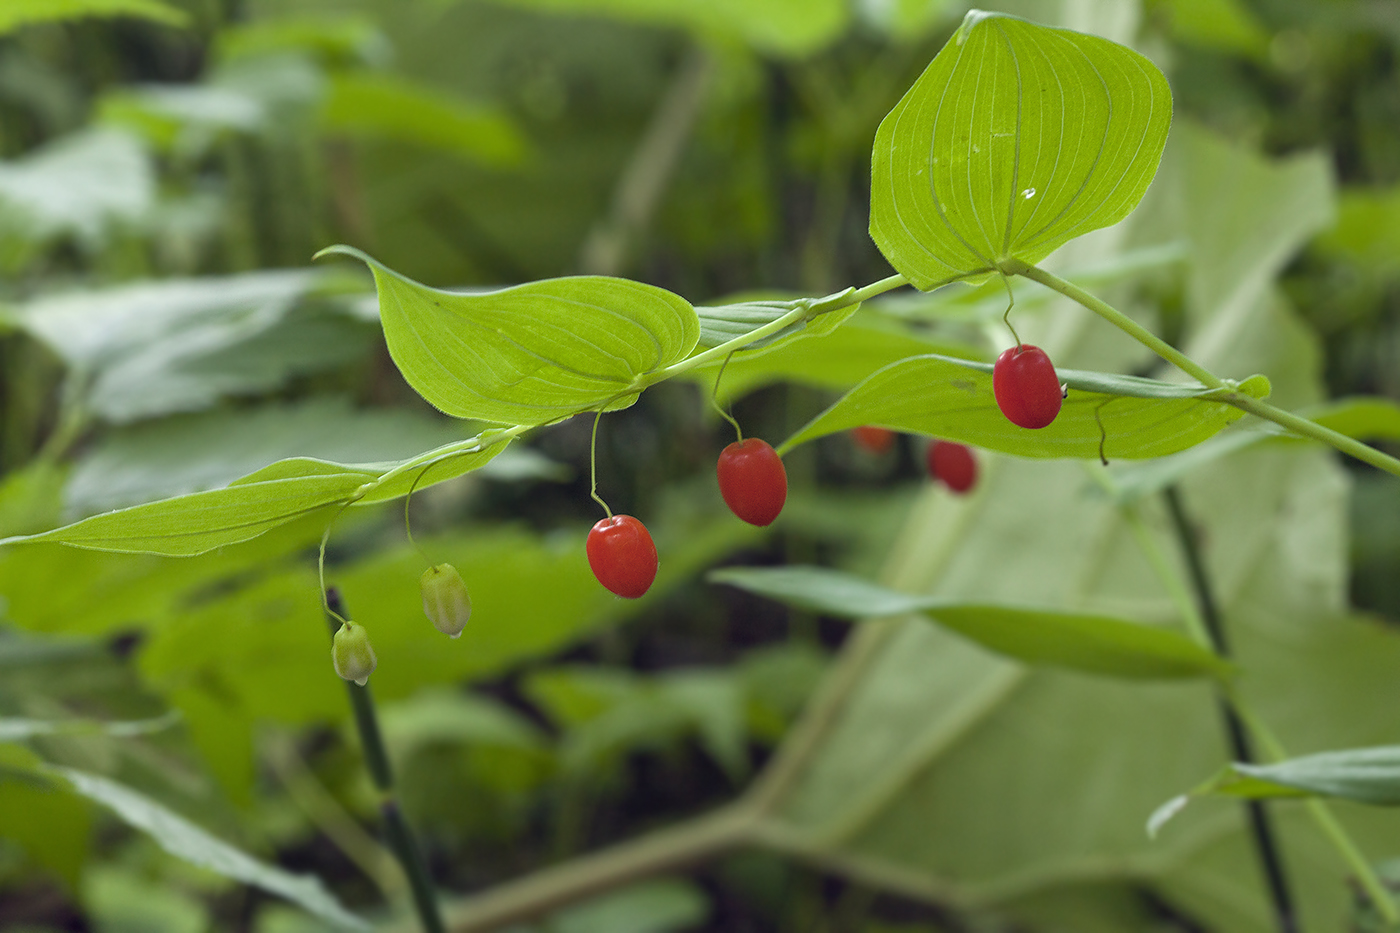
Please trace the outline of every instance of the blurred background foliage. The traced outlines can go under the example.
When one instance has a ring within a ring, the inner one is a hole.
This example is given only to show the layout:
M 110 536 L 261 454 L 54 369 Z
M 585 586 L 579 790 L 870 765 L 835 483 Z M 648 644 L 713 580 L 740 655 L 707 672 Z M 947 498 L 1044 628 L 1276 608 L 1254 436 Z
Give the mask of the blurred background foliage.
M 0 536 L 226 482 L 286 455 L 382 462 L 469 435 L 407 389 L 384 351 L 368 277 L 345 263 L 308 263 L 320 247 L 345 241 L 432 285 L 488 286 L 585 271 L 629 275 L 706 303 L 753 291 L 819 294 L 889 274 L 867 234 L 869 147 L 879 121 L 950 35 L 966 7 L 946 0 L 7 0 L 0 10 Z M 478 472 L 415 497 L 410 511 L 424 550 L 463 569 L 476 611 L 462 640 L 445 644 L 420 615 L 415 581 L 424 561 L 405 541 L 400 506 L 360 510 L 337 521 L 327 568 L 381 658 L 373 681 L 411 822 L 421 829 L 434 876 L 447 894 L 472 892 L 732 799 L 763 766 L 819 683 L 849 711 L 792 789 L 774 845 L 553 913 L 539 928 L 571 932 L 1269 930 L 1237 807 L 1208 807 L 1153 845 L 1140 831 L 1150 807 L 1205 776 L 1224 754 L 1204 687 L 1137 687 L 1018 667 L 917 622 L 875 630 L 854 662 L 846 626 L 705 584 L 703 571 L 720 563 L 831 563 L 917 591 L 1039 599 L 1160 621 L 1171 612 L 1126 548 L 1115 510 L 1075 466 L 986 458 L 982 492 L 958 502 L 923 481 L 921 438 L 876 455 L 839 436 L 793 452 L 789 509 L 771 532 L 739 525 L 719 504 L 710 470 L 727 434 L 707 406 L 713 375 L 660 388 L 602 423 L 599 486 L 613 507 L 645 518 L 663 554 L 657 586 L 635 605 L 609 597 L 587 571 L 589 422 L 543 429 Z M 1143 208 L 1121 227 L 1067 248 L 1057 262 L 1226 373 L 1269 372 L 1283 405 L 1363 392 L 1400 399 L 1400 17 L 1386 0 L 1015 0 L 998 8 L 1133 43 L 1169 73 L 1177 118 L 1163 172 Z M 374 800 L 330 665 L 314 579 L 318 518 L 194 560 L 112 555 L 42 545 L 0 551 L 0 707 L 2 748 L 110 776 L 286 870 L 319 875 L 348 906 L 387 921 L 404 907 L 404 881 L 374 836 Z M 1391 720 L 1400 650 L 1376 619 L 1400 619 L 1400 496 L 1394 479 L 1279 443 L 1197 471 L 1193 486 L 1244 657 L 1262 668 L 1252 687 L 1297 752 L 1397 738 Z M 81 797 L 8 779 L 0 766 L 0 927 L 9 930 L 293 932 L 323 927 L 279 900 L 170 858 Z M 987 359 L 1002 342 L 1000 291 L 961 289 L 872 303 L 836 337 L 731 368 L 721 389 L 747 432 L 778 441 L 879 364 L 929 348 Z M 1022 329 L 1072 365 L 1146 373 L 1150 361 L 1028 288 Z M 1310 924 L 1341 930 L 1350 922 L 1343 868 L 1286 810 L 1285 845 Z M 1398 855 L 1393 821 L 1357 811 L 1351 818 L 1372 858 Z M 35 722 L 156 722 L 153 727 L 45 732 Z

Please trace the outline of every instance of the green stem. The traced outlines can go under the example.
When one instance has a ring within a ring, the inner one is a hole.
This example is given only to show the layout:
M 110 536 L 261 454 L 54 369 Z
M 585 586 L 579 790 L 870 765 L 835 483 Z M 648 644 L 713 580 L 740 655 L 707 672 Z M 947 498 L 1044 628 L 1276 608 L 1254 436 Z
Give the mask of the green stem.
M 416 841 L 399 808 L 389 756 L 380 731 L 372 695 L 368 687 L 345 681 L 367 769 L 381 797 L 380 810 L 389 845 L 407 877 L 422 930 L 426 933 L 445 933 L 446 930 L 427 869 Z M 333 637 L 339 625 L 338 619 L 348 618 L 338 591 L 331 587 L 324 590 L 327 619 Z
M 1167 343 L 1092 294 L 1042 269 L 1010 258 L 999 264 L 1005 274 L 1017 274 L 1036 281 L 1077 302 L 1126 332 L 1207 387 L 1222 390 L 1218 400 L 1275 423 L 1305 437 L 1317 440 L 1386 472 L 1400 476 L 1400 460 L 1338 432 L 1267 403 L 1235 389 L 1234 385 L 1213 374 Z
M 1327 444 L 1353 457 L 1394 475 L 1400 476 L 1400 461 L 1376 449 L 1329 428 L 1242 393 L 1238 392 L 1223 400 L 1245 411 L 1280 425 L 1298 434 Z
M 1107 320 L 1207 387 L 1217 389 L 1228 388 L 1226 383 L 1172 346 L 1097 297 L 1041 268 L 1008 258 L 998 264 L 1002 273 L 1020 275 L 1037 282 L 1073 300 Z
M 457 903 L 449 909 L 451 933 L 483 933 L 529 921 L 584 899 L 643 879 L 681 870 L 750 844 L 757 834 L 758 816 L 753 806 L 741 802 L 671 827 L 550 867 Z
M 897 273 L 864 287 L 802 304 L 773 321 L 721 344 L 650 374 L 639 388 L 644 388 L 694 369 L 725 358 L 729 354 L 801 321 L 813 313 L 828 313 L 846 308 L 908 283 L 903 275 Z

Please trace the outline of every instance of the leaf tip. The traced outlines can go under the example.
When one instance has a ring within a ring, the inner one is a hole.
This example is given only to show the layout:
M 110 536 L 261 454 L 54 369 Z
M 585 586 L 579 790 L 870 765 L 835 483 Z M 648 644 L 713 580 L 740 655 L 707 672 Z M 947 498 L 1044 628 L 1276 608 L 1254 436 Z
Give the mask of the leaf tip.
M 954 40 L 956 45 L 961 46 L 974 27 L 984 20 L 995 16 L 1002 15 L 991 11 L 972 9 L 966 14 L 955 35 Z
M 344 244 L 335 244 L 317 251 L 312 257 L 313 262 L 331 255 L 341 255 L 360 260 L 368 264 L 372 264 L 373 260 L 361 250 Z
M 1148 837 L 1155 840 L 1162 827 L 1175 816 L 1188 804 L 1190 799 L 1189 795 L 1182 794 L 1172 798 L 1160 806 L 1152 813 L 1147 822 L 1146 829 Z

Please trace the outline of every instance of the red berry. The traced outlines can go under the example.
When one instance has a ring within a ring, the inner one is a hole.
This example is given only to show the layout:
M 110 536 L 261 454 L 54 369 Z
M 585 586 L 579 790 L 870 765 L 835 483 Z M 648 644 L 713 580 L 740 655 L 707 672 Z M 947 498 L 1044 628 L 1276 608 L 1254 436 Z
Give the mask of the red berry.
M 942 482 L 952 491 L 960 494 L 968 492 L 975 484 L 977 477 L 977 464 L 971 449 L 963 444 L 935 439 L 927 449 L 927 468 L 931 477 Z
M 656 576 L 658 564 L 657 552 L 653 541 L 645 526 L 637 519 L 629 515 L 617 515 L 598 521 L 589 532 L 586 549 L 590 566 L 595 576 L 604 587 L 619 596 L 637 599 L 646 593 Z
M 1062 389 L 1052 363 L 1044 351 L 1032 345 L 1024 344 L 1005 350 L 996 361 L 993 372 L 994 394 L 999 407 L 1008 420 L 1024 428 L 1033 429 L 1043 428 L 1053 422 L 1060 410 L 1063 399 Z
M 765 441 L 751 437 L 745 441 L 732 443 L 723 450 L 717 462 L 717 477 L 722 496 L 735 515 L 747 522 L 759 526 L 767 526 L 775 520 L 783 508 L 787 493 L 787 480 L 784 466 L 776 451 Z
M 889 451 L 895 441 L 895 433 L 889 429 L 872 426 L 861 426 L 852 429 L 851 434 L 856 443 L 863 448 L 873 454 L 880 455 Z

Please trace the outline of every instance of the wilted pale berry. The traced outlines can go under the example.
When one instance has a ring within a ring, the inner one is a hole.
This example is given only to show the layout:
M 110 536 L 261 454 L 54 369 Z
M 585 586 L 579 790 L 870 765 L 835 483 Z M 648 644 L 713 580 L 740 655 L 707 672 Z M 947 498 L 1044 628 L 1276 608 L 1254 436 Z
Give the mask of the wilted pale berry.
M 333 641 L 332 658 L 335 671 L 343 679 L 353 681 L 363 687 L 377 665 L 377 660 L 364 627 L 351 621 L 345 621 L 335 635 Z
M 420 578 L 420 586 L 424 612 L 437 630 L 455 639 L 459 637 L 471 614 L 471 603 L 465 583 L 456 568 L 451 563 L 442 563 L 424 571 Z

